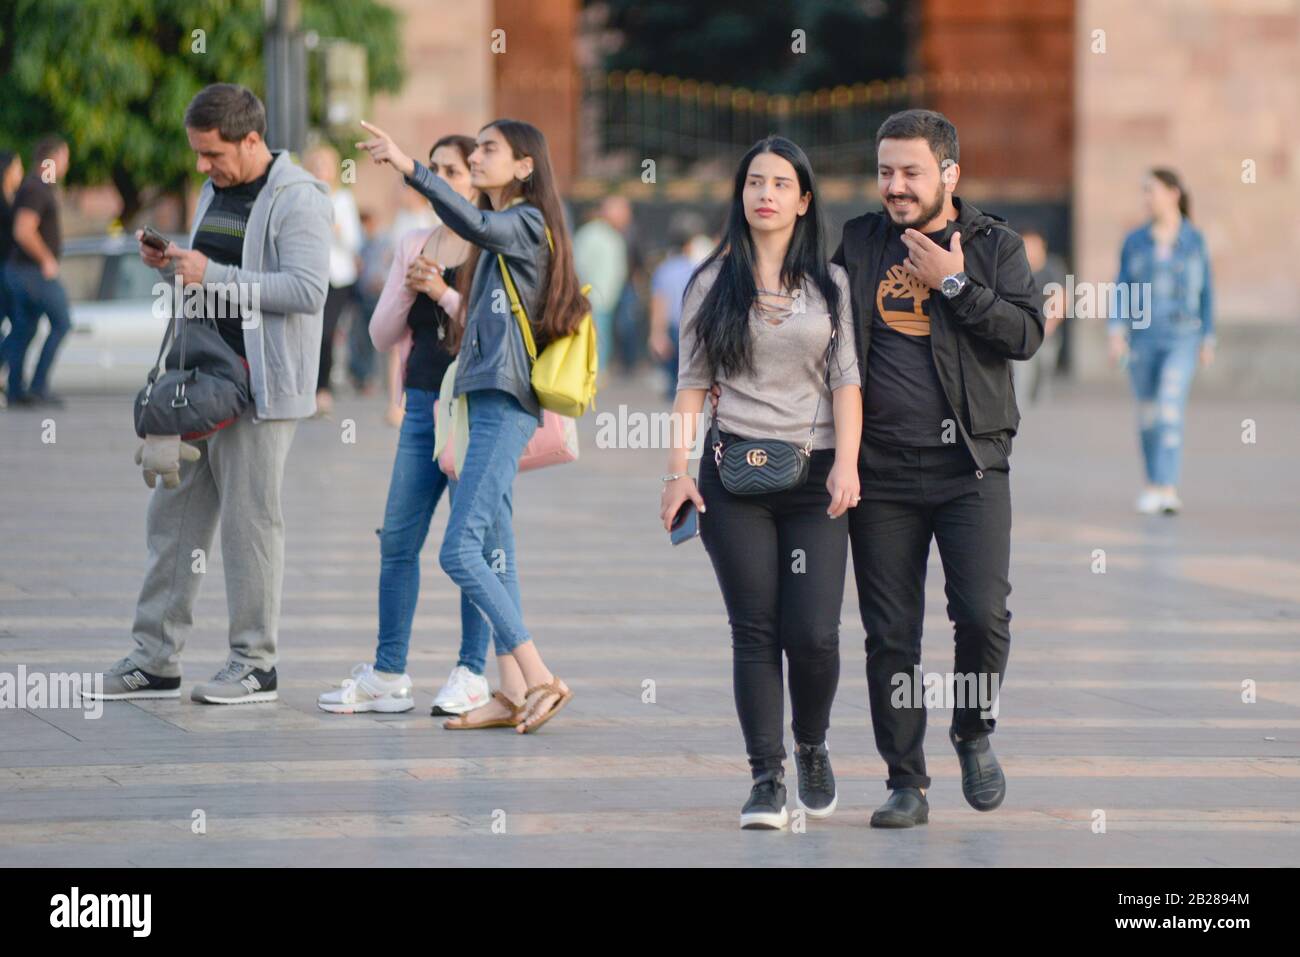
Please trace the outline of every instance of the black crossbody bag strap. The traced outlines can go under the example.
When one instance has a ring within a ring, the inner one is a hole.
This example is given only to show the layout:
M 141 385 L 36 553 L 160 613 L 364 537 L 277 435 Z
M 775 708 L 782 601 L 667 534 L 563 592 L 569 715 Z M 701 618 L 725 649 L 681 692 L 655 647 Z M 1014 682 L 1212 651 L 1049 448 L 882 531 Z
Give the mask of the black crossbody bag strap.
M 712 409 L 710 432 L 710 444 L 715 456 L 715 464 L 721 464 L 723 442 L 721 442 L 717 416 L 718 396 L 714 391 L 719 385 L 715 378 L 709 390 Z M 824 358 L 823 379 L 828 394 L 831 390 L 830 385 L 830 366 L 838 329 L 833 327 Z M 808 437 L 802 449 L 805 455 L 810 455 L 817 421 L 819 417 L 823 394 L 819 393 L 817 402 Z

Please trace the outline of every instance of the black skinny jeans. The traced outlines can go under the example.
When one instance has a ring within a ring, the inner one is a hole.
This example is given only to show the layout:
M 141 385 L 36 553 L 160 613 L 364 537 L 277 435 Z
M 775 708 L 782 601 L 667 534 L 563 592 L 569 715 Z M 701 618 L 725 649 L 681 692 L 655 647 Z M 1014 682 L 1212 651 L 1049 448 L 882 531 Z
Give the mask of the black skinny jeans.
M 848 515 L 861 616 L 866 632 L 867 678 L 876 747 L 889 768 L 888 788 L 930 787 L 923 750 L 926 722 L 924 700 L 915 694 L 920 666 L 927 565 L 932 537 L 937 543 L 944 571 L 948 616 L 954 626 L 956 676 L 976 675 L 974 687 L 994 692 L 1004 678 L 1009 653 L 1011 612 L 1007 609 L 1011 514 L 1008 468 L 985 469 L 980 478 L 965 446 L 918 449 L 895 449 L 864 441 L 860 458 L 861 502 Z M 965 707 L 954 707 L 952 727 L 963 738 L 993 733 L 996 721 L 968 696 Z M 894 697 L 901 687 L 912 692 Z
M 794 740 L 803 746 L 824 743 L 839 675 L 839 628 L 847 559 L 847 516 L 832 519 L 825 513 L 831 500 L 825 484 L 834 460 L 834 449 L 813 451 L 806 483 L 797 489 L 769 495 L 734 496 L 723 488 L 711 450 L 706 449 L 700 469 L 699 488 L 707 509 L 701 518 L 701 538 L 715 569 L 727 609 L 732 633 L 734 696 L 753 776 L 782 767 L 786 755 L 783 739 L 784 692 L 782 651 L 789 663 L 789 682 Z M 722 432 L 725 444 L 737 438 Z

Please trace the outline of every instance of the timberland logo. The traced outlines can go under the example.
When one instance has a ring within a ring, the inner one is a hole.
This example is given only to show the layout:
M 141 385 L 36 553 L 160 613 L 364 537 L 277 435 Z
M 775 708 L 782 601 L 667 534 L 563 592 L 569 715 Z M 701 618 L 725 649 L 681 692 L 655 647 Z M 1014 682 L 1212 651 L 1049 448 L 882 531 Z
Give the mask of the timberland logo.
M 755 467 L 763 467 L 767 462 L 768 457 L 766 451 L 762 449 L 750 449 L 746 455 L 746 460 L 749 465 Z
M 149 937 L 151 930 L 151 894 L 81 894 L 78 887 L 74 886 L 69 894 L 58 894 L 51 898 L 50 926 L 56 928 L 130 928 L 136 938 Z

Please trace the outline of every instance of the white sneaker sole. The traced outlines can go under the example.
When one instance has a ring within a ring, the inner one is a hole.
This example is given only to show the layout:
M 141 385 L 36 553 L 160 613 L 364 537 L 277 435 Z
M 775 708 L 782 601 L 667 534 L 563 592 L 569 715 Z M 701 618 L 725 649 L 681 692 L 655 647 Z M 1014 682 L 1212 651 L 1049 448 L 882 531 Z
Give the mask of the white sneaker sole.
M 191 698 L 197 702 L 202 703 L 224 705 L 232 705 L 274 702 L 278 700 L 278 691 L 264 691 L 236 697 L 227 698 L 203 695 Z
M 117 693 L 97 693 L 93 691 L 82 691 L 81 696 L 89 700 L 120 700 L 143 699 L 175 699 L 181 697 L 181 688 L 169 690 L 146 690 Z
M 416 703 L 411 699 L 377 699 L 369 701 L 359 702 L 350 704 L 323 702 L 318 700 L 318 708 L 329 713 L 340 714 L 375 713 L 403 713 L 414 709 Z
M 491 700 L 490 696 L 486 696 L 479 702 L 452 701 L 448 702 L 435 700 L 432 705 L 432 714 L 439 716 L 457 716 L 485 705 Z
M 754 812 L 742 813 L 740 817 L 740 828 L 745 829 L 768 829 L 777 830 L 785 828 L 788 824 L 789 816 L 787 809 L 783 807 L 777 815 L 770 812 Z
M 809 807 L 804 804 L 800 797 L 796 793 L 796 800 L 799 807 L 810 817 L 820 819 L 829 817 L 833 814 L 837 806 L 838 798 L 837 792 L 831 802 L 826 808 L 820 809 L 814 809 Z

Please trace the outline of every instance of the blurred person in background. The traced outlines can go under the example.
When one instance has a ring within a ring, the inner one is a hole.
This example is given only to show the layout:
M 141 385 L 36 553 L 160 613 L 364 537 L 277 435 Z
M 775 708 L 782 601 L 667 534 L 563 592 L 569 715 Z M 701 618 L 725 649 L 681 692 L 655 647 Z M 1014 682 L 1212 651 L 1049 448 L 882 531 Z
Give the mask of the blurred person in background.
M 1014 388 L 1019 399 L 1032 404 L 1047 392 L 1047 384 L 1056 373 L 1064 332 L 1061 328 L 1065 311 L 1065 295 L 1066 269 L 1062 258 L 1049 252 L 1046 238 L 1040 230 L 1030 227 L 1022 233 L 1026 256 L 1033 274 L 1034 286 L 1040 297 L 1040 307 L 1045 320 L 1044 344 L 1029 359 L 1012 361 Z
M 630 373 L 638 367 L 644 354 L 644 346 L 647 338 L 648 318 L 644 300 L 649 281 L 646 251 L 629 206 L 629 220 L 623 234 L 627 250 L 627 278 L 614 311 L 613 328 L 615 356 L 624 370 Z
M 4 342 L 13 327 L 9 296 L 6 278 L 6 264 L 13 247 L 13 204 L 19 186 L 23 178 L 23 167 L 20 155 L 9 151 L 0 151 L 0 378 L 6 367 Z M 5 406 L 5 388 L 0 382 L 0 409 Z
M 371 393 L 376 353 L 369 331 L 370 320 L 382 292 L 393 254 L 394 247 L 388 232 L 379 228 L 373 212 L 367 210 L 360 213 L 363 239 L 359 252 L 359 265 L 357 281 L 353 287 L 354 317 L 349 327 L 348 344 L 348 367 L 353 386 L 362 396 Z
M 48 382 L 57 352 L 71 325 L 66 293 L 59 277 L 62 242 L 59 187 L 67 172 L 70 157 L 68 145 L 60 136 L 45 136 L 34 147 L 32 172 L 22 180 L 13 199 L 13 244 L 5 267 L 13 329 L 4 342 L 8 369 L 8 402 L 9 406 L 62 406 L 62 401 L 48 391 Z M 23 384 L 26 356 L 42 314 L 46 316 L 50 325 L 29 387 Z
M 652 355 L 661 362 L 666 378 L 666 398 L 673 399 L 676 393 L 681 312 L 685 291 L 695 269 L 709 253 L 703 217 L 691 211 L 679 211 L 670 218 L 668 233 L 671 249 L 652 273 L 649 342 L 649 348 Z M 705 243 L 697 242 L 703 236 Z
M 590 299 L 597 333 L 599 374 L 602 382 L 608 379 L 609 362 L 613 352 L 614 338 L 614 315 L 628 277 L 628 248 L 624 233 L 631 221 L 631 208 L 627 198 L 620 196 L 608 196 L 600 205 L 595 215 L 574 234 L 574 263 L 580 283 L 591 285 Z
M 1200 231 L 1190 223 L 1190 195 L 1176 174 L 1169 169 L 1155 168 L 1144 179 L 1143 190 L 1148 221 L 1128 234 L 1121 248 L 1118 281 L 1119 303 L 1108 319 L 1109 351 L 1113 363 L 1127 366 L 1138 407 L 1139 438 L 1147 481 L 1135 504 L 1141 514 L 1176 514 L 1183 506 L 1177 490 L 1181 472 L 1185 410 L 1197 364 L 1207 368 L 1216 356 L 1211 265 L 1207 245 Z
M 317 388 L 318 415 L 329 415 L 333 407 L 332 385 L 333 353 L 340 317 L 353 298 L 353 289 L 358 273 L 358 259 L 363 237 L 359 215 L 351 190 L 339 184 L 340 161 L 338 152 L 331 146 L 321 145 L 309 151 L 304 162 L 305 168 L 328 186 L 334 213 L 334 221 L 330 244 L 330 286 L 325 305 Z

